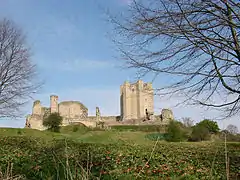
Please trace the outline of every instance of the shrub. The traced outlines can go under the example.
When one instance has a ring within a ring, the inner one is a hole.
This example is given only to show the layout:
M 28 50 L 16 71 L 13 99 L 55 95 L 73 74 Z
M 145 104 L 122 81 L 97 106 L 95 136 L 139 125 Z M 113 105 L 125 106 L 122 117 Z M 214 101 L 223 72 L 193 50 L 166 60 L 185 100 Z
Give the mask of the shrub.
M 193 129 L 191 136 L 189 140 L 192 141 L 200 141 L 209 140 L 210 138 L 209 130 L 204 126 L 200 124 L 198 124 L 194 126 Z
M 178 142 L 183 141 L 187 139 L 186 137 L 186 133 L 184 129 L 184 127 L 181 122 L 175 121 L 170 121 L 170 122 L 167 129 L 167 133 L 166 140 L 172 142 Z
M 23 133 L 21 129 L 18 129 L 17 132 L 18 135 L 22 135 Z
M 219 128 L 217 122 L 210 120 L 206 119 L 202 121 L 197 124 L 197 125 L 202 126 L 208 129 L 209 133 L 215 133 L 219 132 L 220 129 Z
M 216 122 L 209 120 L 206 119 L 198 123 L 194 126 L 193 127 L 192 133 L 190 138 L 188 139 L 191 141 L 205 141 L 210 139 L 212 133 L 213 134 L 217 134 L 219 131 L 220 130 L 218 126 L 217 122 Z
M 76 132 L 80 129 L 79 128 L 78 126 L 74 126 L 73 128 L 73 132 Z
M 46 118 L 43 120 L 43 126 L 47 127 L 48 129 L 49 130 L 53 132 L 58 132 L 60 131 L 60 127 L 62 123 L 63 119 L 59 114 L 60 113 L 53 113 L 51 114 Z

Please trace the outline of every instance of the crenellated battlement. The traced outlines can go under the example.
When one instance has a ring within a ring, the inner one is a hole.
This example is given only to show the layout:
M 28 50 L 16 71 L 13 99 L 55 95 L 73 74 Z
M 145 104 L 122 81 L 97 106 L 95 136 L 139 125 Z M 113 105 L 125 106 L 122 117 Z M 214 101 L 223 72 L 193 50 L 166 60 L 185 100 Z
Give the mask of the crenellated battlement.
M 153 89 L 152 84 L 153 83 L 144 83 L 144 87 L 143 85 L 144 90 L 152 90 Z
M 33 106 L 40 105 L 41 104 L 40 100 L 36 100 L 35 102 L 34 100 Z
M 152 83 L 145 83 L 141 80 L 138 80 L 138 81 L 134 83 L 130 83 L 127 81 L 126 80 L 122 86 L 121 84 L 121 91 L 125 90 L 124 89 L 132 92 L 141 91 L 152 91 L 153 87 L 152 89 Z
M 144 118 L 146 115 L 146 111 L 149 112 L 153 112 L 153 92 L 152 83 L 145 83 L 141 80 L 138 80 L 138 81 L 134 83 L 130 83 L 126 80 L 123 85 L 122 84 L 120 88 L 121 94 L 121 115 L 122 119 L 135 119 Z

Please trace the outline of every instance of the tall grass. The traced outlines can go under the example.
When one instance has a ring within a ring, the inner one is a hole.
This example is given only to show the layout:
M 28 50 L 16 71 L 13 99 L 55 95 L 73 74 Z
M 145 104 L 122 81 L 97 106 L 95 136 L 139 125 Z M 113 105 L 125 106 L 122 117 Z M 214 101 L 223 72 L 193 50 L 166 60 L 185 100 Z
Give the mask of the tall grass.
M 14 176 L 14 174 L 23 174 L 30 179 L 35 177 L 42 179 L 56 180 L 60 179 L 69 180 L 107 179 L 111 178 L 124 179 L 164 179 L 168 177 L 172 179 L 178 179 L 178 175 L 186 179 L 199 179 L 199 177 L 207 179 L 230 179 L 237 176 L 237 165 L 229 161 L 229 158 L 238 158 L 240 150 L 240 144 L 228 143 L 199 142 L 193 143 L 171 143 L 159 141 L 162 136 L 156 136 L 152 137 L 154 134 L 145 132 L 91 131 L 84 133 L 79 129 L 75 130 L 69 127 L 57 135 L 64 137 L 60 139 L 48 139 L 49 143 L 45 143 L 45 134 L 40 138 L 35 139 L 27 136 L 25 131 L 15 136 L 8 136 L 0 141 L 0 155 L 5 154 L 14 158 L 15 168 L 10 162 L 8 165 L 0 174 L 0 180 L 22 180 L 25 176 Z M 36 172 L 31 169 L 23 168 L 23 166 L 33 166 L 39 165 L 42 166 L 42 172 Z M 80 138 L 85 135 L 86 143 L 80 143 L 68 137 Z M 120 136 L 127 139 L 120 144 L 117 142 L 117 136 Z M 146 144 L 137 143 L 139 140 L 144 141 L 149 141 L 154 140 L 152 143 Z M 152 172 L 156 170 L 160 170 L 163 168 L 168 168 L 158 174 L 153 174 Z M 29 161 L 35 156 L 40 161 L 36 163 Z M 5 159 L 0 157 L 0 166 L 7 162 Z M 120 164 L 116 164 L 116 160 L 119 158 L 119 154 L 123 154 L 120 158 Z M 193 171 L 187 168 L 192 167 L 197 171 L 194 175 Z M 17 159 L 15 153 L 21 153 L 21 157 Z M 101 162 L 101 165 L 94 165 L 94 162 Z M 110 141 L 107 144 L 101 143 L 105 141 Z M 31 156 L 23 151 L 29 151 Z M 150 169 L 152 174 L 146 174 Z M 151 138 L 145 135 L 150 134 Z M 110 150 L 110 154 L 105 153 Z M 44 134 L 49 132 L 40 132 Z M 110 174 L 104 174 L 105 171 Z M 161 173 L 167 173 L 162 176 Z M 93 139 L 98 136 L 97 140 Z M 110 137 L 112 139 L 105 140 Z M 87 142 L 91 139 L 91 143 Z M 208 172 L 200 172 L 206 170 Z M 138 169 L 137 166 L 142 166 Z M 129 172 L 124 171 L 129 169 Z M 135 140 L 136 144 L 133 143 Z M 98 172 L 103 171 L 103 173 Z
M 13 163 L 8 163 L 8 165 L 5 171 L 2 170 L 0 166 L 0 180 L 25 180 L 25 177 L 21 175 L 13 175 Z

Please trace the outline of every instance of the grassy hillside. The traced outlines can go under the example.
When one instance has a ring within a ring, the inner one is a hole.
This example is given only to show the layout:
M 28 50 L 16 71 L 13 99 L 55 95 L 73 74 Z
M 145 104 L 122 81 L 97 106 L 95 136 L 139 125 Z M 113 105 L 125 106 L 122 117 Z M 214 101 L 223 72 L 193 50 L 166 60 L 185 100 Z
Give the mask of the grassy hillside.
M 184 142 L 182 143 L 169 143 L 162 141 L 151 141 L 151 138 L 146 138 L 153 133 L 136 131 L 135 132 L 127 131 L 118 131 L 114 130 L 108 131 L 93 130 L 83 127 L 70 126 L 62 128 L 61 133 L 53 133 L 45 131 L 40 131 L 28 129 L 22 129 L 0 128 L 0 165 L 2 173 L 9 176 L 12 174 L 6 172 L 11 166 L 13 175 L 19 175 L 28 179 L 98 179 L 96 178 L 105 179 L 225 179 L 226 172 L 225 163 L 224 144 L 211 142 L 195 143 Z M 239 175 L 240 149 L 240 143 L 227 143 L 229 159 L 229 172 L 233 180 Z
M 34 137 L 39 137 L 45 140 L 49 140 L 50 141 L 54 139 L 66 139 L 72 140 L 77 142 L 96 143 L 104 143 L 102 144 L 111 143 L 123 143 L 144 144 L 152 144 L 153 142 L 147 138 L 145 138 L 148 133 L 146 132 L 134 131 L 136 132 L 124 131 L 117 131 L 113 130 L 109 131 L 97 130 L 93 130 L 89 128 L 82 126 L 67 126 L 62 128 L 60 133 L 54 133 L 47 131 L 42 131 L 30 129 L 26 129 L 4 128 L 0 128 L 0 134 L 1 136 L 5 136 Z

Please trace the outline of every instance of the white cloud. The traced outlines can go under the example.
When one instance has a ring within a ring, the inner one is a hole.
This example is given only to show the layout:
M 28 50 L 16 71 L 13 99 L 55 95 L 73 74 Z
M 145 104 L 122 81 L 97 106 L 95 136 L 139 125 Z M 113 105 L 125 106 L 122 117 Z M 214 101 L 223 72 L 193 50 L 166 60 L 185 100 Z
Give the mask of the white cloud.
M 66 61 L 61 65 L 60 65 L 63 69 L 64 70 L 68 70 L 72 71 L 79 70 L 89 70 L 89 69 L 93 70 L 98 69 L 102 69 L 112 67 L 114 66 L 114 64 L 107 61 L 93 60 L 88 60 L 82 59 L 80 60 Z

